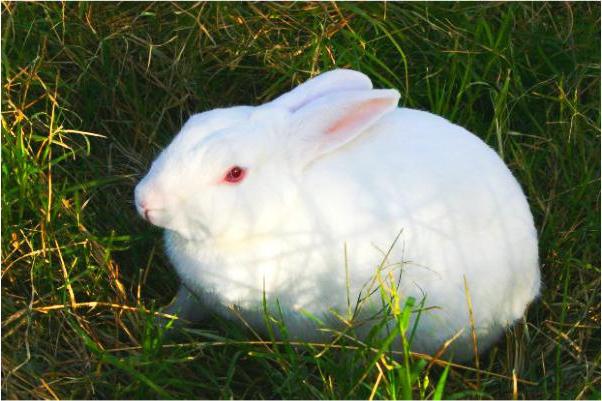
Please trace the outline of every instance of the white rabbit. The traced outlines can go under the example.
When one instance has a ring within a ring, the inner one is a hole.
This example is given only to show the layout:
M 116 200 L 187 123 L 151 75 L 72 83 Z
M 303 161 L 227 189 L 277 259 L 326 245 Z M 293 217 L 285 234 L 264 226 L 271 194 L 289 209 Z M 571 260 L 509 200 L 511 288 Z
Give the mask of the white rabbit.
M 369 78 L 353 70 L 334 70 L 315 77 L 271 102 L 257 107 L 244 106 L 213 110 L 192 116 L 169 146 L 161 153 L 135 191 L 137 211 L 151 223 L 165 228 L 166 250 L 181 280 L 181 288 L 171 309 L 185 319 L 198 320 L 209 310 L 232 317 L 232 307 L 254 328 L 263 327 L 263 294 L 270 306 L 278 302 L 290 338 L 319 341 L 323 336 L 303 314 L 307 312 L 334 325 L 333 310 L 344 316 L 360 297 L 364 318 L 383 306 L 378 291 L 370 295 L 377 275 L 399 278 L 398 293 L 402 299 L 409 296 L 424 302 L 412 345 L 413 351 L 431 353 L 463 329 L 453 346 L 455 361 L 473 357 L 472 326 L 476 331 L 480 351 L 496 340 L 507 326 L 523 315 L 527 306 L 538 294 L 540 286 L 537 235 L 527 201 L 517 181 L 496 153 L 473 134 L 433 113 L 397 107 L 398 91 L 373 89 Z M 470 322 L 465 282 L 472 302 L 474 327 Z

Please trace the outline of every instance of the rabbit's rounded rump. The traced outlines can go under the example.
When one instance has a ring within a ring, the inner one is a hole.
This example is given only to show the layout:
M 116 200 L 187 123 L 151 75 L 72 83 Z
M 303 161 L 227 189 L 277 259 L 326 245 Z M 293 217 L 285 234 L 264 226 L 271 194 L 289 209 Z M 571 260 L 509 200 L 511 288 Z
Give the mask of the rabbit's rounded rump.
M 354 312 L 360 333 L 370 327 L 369 318 L 382 307 L 382 297 L 394 290 L 402 300 L 413 296 L 421 306 L 412 350 L 433 353 L 448 339 L 462 331 L 453 348 L 456 360 L 469 358 L 473 352 L 468 294 L 480 350 L 485 348 L 522 314 L 539 291 L 537 236 L 526 199 L 516 180 L 497 154 L 476 136 L 442 118 L 426 112 L 396 107 L 399 95 L 395 90 L 373 90 L 369 79 L 356 71 L 337 70 L 318 76 L 266 105 L 213 110 L 193 117 L 158 159 L 136 190 L 136 203 L 140 213 L 152 223 L 166 228 L 167 252 L 184 285 L 172 309 L 186 318 L 198 318 L 206 309 L 229 316 L 232 308 L 257 329 L 263 326 L 264 295 L 269 306 L 277 304 L 290 337 L 318 341 L 324 336 L 305 315 L 310 314 L 336 327 L 335 313 L 348 318 Z

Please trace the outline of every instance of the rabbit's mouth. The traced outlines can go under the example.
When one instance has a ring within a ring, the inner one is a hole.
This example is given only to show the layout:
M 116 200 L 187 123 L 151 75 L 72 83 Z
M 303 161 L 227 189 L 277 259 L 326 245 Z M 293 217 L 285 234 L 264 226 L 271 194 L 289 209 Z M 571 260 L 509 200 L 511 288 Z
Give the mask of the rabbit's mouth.
M 139 212 L 145 220 L 154 225 L 159 225 L 157 222 L 158 218 L 158 214 L 160 214 L 162 210 L 158 209 L 143 209 Z
M 149 223 L 159 227 L 163 227 L 168 228 L 167 226 L 169 222 L 168 216 L 166 214 L 164 209 L 158 208 L 150 208 L 138 207 L 138 211 L 141 216 Z

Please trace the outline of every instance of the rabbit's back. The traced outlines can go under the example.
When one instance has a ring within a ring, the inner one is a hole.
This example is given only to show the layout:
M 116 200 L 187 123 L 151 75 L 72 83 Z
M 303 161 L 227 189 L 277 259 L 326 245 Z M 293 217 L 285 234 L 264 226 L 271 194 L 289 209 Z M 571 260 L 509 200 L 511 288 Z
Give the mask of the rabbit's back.
M 346 239 L 348 254 L 348 264 L 353 270 L 354 286 L 357 291 L 373 274 L 378 252 L 383 256 L 399 233 L 399 237 L 388 257 L 388 263 L 399 263 L 401 278 L 401 292 L 419 299 L 426 297 L 426 305 L 441 308 L 434 319 L 421 319 L 421 332 L 440 333 L 441 341 L 448 337 L 467 325 L 468 313 L 464 279 L 473 303 L 476 324 L 493 337 L 501 333 L 501 328 L 522 316 L 527 305 L 538 293 L 540 285 L 536 231 L 526 198 L 513 175 L 496 153 L 477 137 L 464 129 L 430 113 L 408 109 L 400 109 L 388 115 L 368 132 L 339 151 L 317 162 L 308 172 L 306 184 L 308 203 L 332 237 Z M 425 343 L 434 343 L 429 337 Z

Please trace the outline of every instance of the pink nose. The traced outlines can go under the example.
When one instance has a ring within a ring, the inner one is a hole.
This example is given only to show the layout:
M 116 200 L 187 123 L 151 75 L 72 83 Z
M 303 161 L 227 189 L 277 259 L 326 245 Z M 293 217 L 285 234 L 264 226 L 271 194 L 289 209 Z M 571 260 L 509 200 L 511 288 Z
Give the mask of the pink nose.
M 138 210 L 142 217 L 146 219 L 148 222 L 149 218 L 148 213 L 149 213 L 149 209 L 147 205 L 145 200 L 139 200 L 136 205 Z
M 149 213 L 153 210 L 160 209 L 162 208 L 162 203 L 158 193 L 147 186 L 149 185 L 144 185 L 144 182 L 141 182 L 135 189 L 135 202 L 136 208 L 139 214 L 147 221 L 151 222 Z
M 149 208 L 146 200 L 142 199 L 141 200 L 137 193 L 135 202 L 136 208 L 138 212 L 144 219 L 148 220 L 148 216 Z

